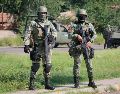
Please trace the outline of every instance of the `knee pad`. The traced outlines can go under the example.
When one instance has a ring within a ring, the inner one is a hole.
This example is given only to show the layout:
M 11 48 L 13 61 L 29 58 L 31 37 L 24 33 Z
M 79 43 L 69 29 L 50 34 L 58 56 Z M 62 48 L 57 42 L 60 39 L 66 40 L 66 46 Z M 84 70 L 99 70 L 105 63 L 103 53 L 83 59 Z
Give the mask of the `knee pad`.
M 44 69 L 45 73 L 49 73 L 51 69 L 52 65 L 49 63 L 44 65 Z
M 31 69 L 33 72 L 37 72 L 40 66 L 40 64 L 38 63 L 33 63 L 32 67 L 31 65 Z

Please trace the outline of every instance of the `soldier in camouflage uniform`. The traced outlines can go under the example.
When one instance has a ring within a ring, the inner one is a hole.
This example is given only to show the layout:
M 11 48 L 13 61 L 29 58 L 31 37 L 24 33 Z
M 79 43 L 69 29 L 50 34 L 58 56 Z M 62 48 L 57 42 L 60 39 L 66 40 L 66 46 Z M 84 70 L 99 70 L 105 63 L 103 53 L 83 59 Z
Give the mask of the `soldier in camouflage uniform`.
M 96 33 L 94 28 L 92 24 L 87 22 L 86 20 L 87 16 L 86 10 L 82 9 L 81 8 L 77 14 L 78 21 L 75 22 L 71 24 L 71 29 L 73 32 L 69 37 L 69 38 L 71 37 L 72 39 L 70 43 L 71 44 L 69 50 L 70 57 L 71 55 L 74 59 L 73 73 L 74 77 L 74 82 L 75 88 L 79 88 L 80 71 L 81 55 L 82 53 L 86 64 L 86 65 L 89 81 L 88 87 L 89 86 L 94 88 L 98 88 L 97 87 L 94 82 L 93 79 L 92 65 L 91 60 L 94 56 L 94 50 L 91 46 L 91 42 L 93 42 L 93 41 L 96 37 Z
M 36 73 L 38 70 L 40 66 L 40 61 L 42 60 L 44 70 L 43 72 L 45 80 L 45 89 L 47 89 L 54 90 L 55 88 L 49 84 L 50 72 L 52 66 L 51 63 L 51 58 L 52 52 L 51 54 L 51 49 L 49 50 L 48 55 L 48 59 L 49 59 L 46 65 L 45 60 L 45 49 L 44 40 L 45 42 L 44 37 L 45 39 L 44 35 L 44 31 L 43 28 L 48 30 L 48 35 L 51 35 L 52 37 L 51 39 L 54 39 L 57 35 L 56 30 L 52 23 L 49 20 L 48 22 L 47 15 L 47 8 L 44 6 L 40 6 L 40 7 L 39 11 L 37 15 L 38 15 L 38 19 L 37 19 L 33 21 L 32 20 L 27 31 L 26 32 L 24 40 L 24 46 L 25 44 L 24 51 L 25 53 L 29 53 L 30 49 L 30 45 L 32 40 L 32 51 L 30 53 L 30 57 L 32 61 L 31 71 L 30 78 L 29 90 L 33 90 L 35 89 L 34 86 L 34 82 Z M 49 45 L 50 49 L 52 45 L 50 43 Z M 54 40 L 50 40 L 52 41 Z
M 103 38 L 105 39 L 104 48 L 105 50 L 106 47 L 109 48 L 110 44 L 109 40 L 111 35 L 112 30 L 111 29 L 110 25 L 107 25 L 107 26 L 104 31 L 103 34 Z

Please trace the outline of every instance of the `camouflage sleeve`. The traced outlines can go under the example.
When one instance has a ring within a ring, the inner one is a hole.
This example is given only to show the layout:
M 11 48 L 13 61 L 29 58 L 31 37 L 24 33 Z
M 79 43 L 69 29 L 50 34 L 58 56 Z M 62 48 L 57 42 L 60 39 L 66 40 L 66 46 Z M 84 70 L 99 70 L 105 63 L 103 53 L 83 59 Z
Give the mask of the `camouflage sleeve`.
M 76 38 L 78 35 L 75 29 L 77 25 L 73 23 L 71 23 L 72 32 L 71 35 L 71 39 L 74 39 L 72 40 L 76 39 Z
M 52 23 L 50 21 L 50 28 L 52 32 L 52 34 L 56 39 L 57 35 L 57 31 Z
M 35 23 L 34 21 L 31 21 L 29 26 L 28 27 L 25 32 L 24 39 L 24 45 L 30 45 L 31 32 L 33 29 L 32 28 Z
M 92 34 L 91 33 L 91 37 L 90 41 L 93 42 L 94 42 L 94 41 L 96 38 L 97 37 L 96 32 L 94 27 L 90 22 L 89 24 L 89 28 Z

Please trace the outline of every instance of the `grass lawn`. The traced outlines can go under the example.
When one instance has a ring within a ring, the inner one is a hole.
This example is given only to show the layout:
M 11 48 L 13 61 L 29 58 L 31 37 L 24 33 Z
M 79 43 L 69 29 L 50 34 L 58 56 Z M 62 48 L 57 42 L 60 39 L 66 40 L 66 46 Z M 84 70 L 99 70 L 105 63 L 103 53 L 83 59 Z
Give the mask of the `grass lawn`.
M 25 89 L 29 86 L 28 85 L 30 70 L 31 62 L 29 59 L 29 58 L 28 54 L 24 55 L 8 54 L 2 54 L 1 52 L 0 57 L 0 93 L 5 92 L 23 89 Z M 113 78 L 120 77 L 120 49 L 112 49 L 107 50 L 103 50 L 95 51 L 95 57 L 93 60 L 94 76 L 95 80 L 104 79 L 108 79 Z M 51 72 L 51 80 L 54 85 L 68 84 L 72 84 L 73 82 L 73 76 L 72 72 L 73 66 L 73 59 L 65 52 L 53 52 L 53 57 L 52 62 L 53 64 Z M 37 88 L 43 88 L 44 79 L 43 76 L 42 71 L 43 73 L 42 67 L 42 63 L 40 69 L 37 73 L 36 78 L 36 83 L 35 83 Z M 81 65 L 80 72 L 80 80 L 83 81 L 88 81 L 86 69 L 84 61 L 83 61 Z

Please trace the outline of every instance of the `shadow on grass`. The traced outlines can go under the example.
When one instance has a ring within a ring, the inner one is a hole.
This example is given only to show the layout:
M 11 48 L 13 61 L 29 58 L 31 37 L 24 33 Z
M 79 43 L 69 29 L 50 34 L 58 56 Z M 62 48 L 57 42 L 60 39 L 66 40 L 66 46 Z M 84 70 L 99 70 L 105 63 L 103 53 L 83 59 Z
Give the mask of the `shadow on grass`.
M 53 84 L 57 85 L 61 85 L 64 84 L 62 85 L 67 84 L 72 84 L 73 82 L 73 77 L 72 76 L 62 75 L 54 75 L 51 80 Z

